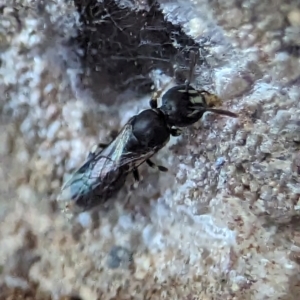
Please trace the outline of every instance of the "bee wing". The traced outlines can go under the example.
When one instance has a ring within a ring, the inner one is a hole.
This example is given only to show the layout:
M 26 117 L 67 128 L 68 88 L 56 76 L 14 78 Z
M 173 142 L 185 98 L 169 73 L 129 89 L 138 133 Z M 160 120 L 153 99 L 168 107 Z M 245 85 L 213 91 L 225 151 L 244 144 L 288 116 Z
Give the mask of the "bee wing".
M 97 161 L 97 156 L 106 157 L 113 163 L 115 168 L 118 168 L 130 164 L 136 166 L 144 161 L 154 154 L 156 151 L 155 149 L 151 148 L 141 150 L 137 149 L 133 152 L 126 151 L 126 146 L 128 141 L 132 135 L 132 125 L 126 124 L 123 129 L 113 142 L 106 148 L 98 154 L 95 158 Z
M 145 149 L 142 151 L 126 152 L 126 146 L 130 138 L 132 137 L 132 127 L 130 124 L 126 124 L 123 129 L 116 138 L 106 148 L 101 151 L 99 150 L 93 153 L 89 159 L 78 169 L 73 173 L 71 177 L 63 186 L 57 200 L 62 203 L 72 201 L 73 203 L 90 197 L 93 191 L 102 184 L 101 190 L 100 188 L 101 193 L 105 194 L 106 190 L 110 188 L 110 184 L 113 184 L 120 176 L 128 174 L 133 168 L 137 167 L 154 154 L 158 150 L 151 148 Z M 120 169 L 120 167 L 124 166 L 128 165 L 126 171 Z M 70 208 L 69 204 L 66 205 Z M 103 182 L 104 179 L 107 182 Z
M 57 199 L 59 201 L 67 201 L 72 199 L 75 200 L 82 195 L 83 195 L 96 188 L 101 182 L 101 178 L 105 172 L 110 171 L 114 171 L 119 165 L 120 160 L 124 151 L 124 147 L 131 135 L 132 129 L 132 125 L 126 124 L 115 140 L 113 140 L 104 150 L 97 149 L 89 159 L 75 171 L 73 173 L 67 181 L 62 185 L 61 192 Z
M 132 125 L 128 124 L 126 124 L 116 138 L 104 149 L 95 155 L 94 160 L 96 160 L 99 156 L 108 158 L 111 162 L 113 162 L 118 166 L 120 165 L 120 161 L 124 153 L 124 149 L 126 145 L 132 134 Z
M 130 164 L 131 166 L 131 171 L 135 166 L 136 168 L 144 162 L 154 154 L 156 153 L 156 150 L 151 148 L 149 148 L 147 149 L 142 151 L 130 152 L 124 153 L 119 163 L 119 166 L 122 166 Z

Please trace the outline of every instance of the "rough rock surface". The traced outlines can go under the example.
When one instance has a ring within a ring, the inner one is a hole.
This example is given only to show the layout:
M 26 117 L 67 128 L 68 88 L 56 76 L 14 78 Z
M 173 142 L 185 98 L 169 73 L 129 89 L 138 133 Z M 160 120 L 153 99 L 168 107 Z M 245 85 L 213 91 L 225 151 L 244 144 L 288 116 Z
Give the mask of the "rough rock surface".
M 239 113 L 239 120 L 207 114 L 200 123 L 184 131 L 184 135 L 162 150 L 155 158 L 170 169 L 169 174 L 158 174 L 144 166 L 140 169 L 144 179 L 125 208 L 122 200 L 126 195 L 126 186 L 107 209 L 81 215 L 72 223 L 55 209 L 54 200 L 62 182 L 68 174 L 82 162 L 93 144 L 108 141 L 112 131 L 117 130 L 133 115 L 147 106 L 149 95 L 141 99 L 128 92 L 117 97 L 117 104 L 101 102 L 83 83 L 86 73 L 78 57 L 80 50 L 68 42 L 77 36 L 77 29 L 81 26 L 78 13 L 74 4 L 62 0 L 50 1 L 45 6 L 41 1 L 0 1 L 0 98 L 1 102 L 0 189 L 0 299 L 65 299 L 76 296 L 87 299 L 298 299 L 299 292 L 300 234 L 299 218 L 300 204 L 300 124 L 299 89 L 300 68 L 299 53 L 300 9 L 297 1 L 237 1 L 220 0 L 216 1 L 192 0 L 160 1 L 162 11 L 168 20 L 181 25 L 186 33 L 199 42 L 205 37 L 205 64 L 198 68 L 194 85 L 216 93 L 223 99 L 223 107 Z M 139 8 L 143 7 L 144 1 L 137 1 Z

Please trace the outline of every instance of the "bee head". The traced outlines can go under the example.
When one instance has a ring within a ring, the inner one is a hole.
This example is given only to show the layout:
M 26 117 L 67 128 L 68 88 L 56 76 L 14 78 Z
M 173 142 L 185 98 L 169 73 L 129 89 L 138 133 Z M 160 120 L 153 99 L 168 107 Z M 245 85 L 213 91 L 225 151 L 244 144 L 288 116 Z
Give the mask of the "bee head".
M 194 51 L 190 51 L 190 69 L 188 79 L 184 85 L 175 86 L 167 91 L 162 97 L 162 106 L 159 108 L 163 113 L 169 126 L 180 127 L 187 127 L 197 122 L 202 117 L 204 113 L 208 111 L 232 117 L 237 117 L 236 114 L 228 111 L 212 108 L 220 105 L 221 101 L 219 97 L 204 90 L 196 90 L 189 84 L 191 83 L 197 61 L 197 55 Z
M 186 127 L 191 125 L 198 121 L 202 117 L 204 113 L 208 111 L 232 117 L 237 117 L 236 114 L 228 111 L 217 109 L 211 108 L 215 106 L 220 105 L 221 101 L 217 96 L 208 92 L 203 90 L 201 91 L 195 90 L 192 86 L 188 85 L 179 85 L 170 89 L 163 95 L 162 100 L 162 105 L 159 109 L 162 111 L 166 118 L 167 123 L 171 126 L 180 127 Z

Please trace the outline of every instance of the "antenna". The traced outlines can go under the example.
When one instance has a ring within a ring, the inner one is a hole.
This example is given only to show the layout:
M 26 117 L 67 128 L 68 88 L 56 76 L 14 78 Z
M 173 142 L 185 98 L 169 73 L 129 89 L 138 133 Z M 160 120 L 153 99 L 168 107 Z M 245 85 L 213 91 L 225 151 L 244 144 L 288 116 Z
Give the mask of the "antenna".
M 238 117 L 238 115 L 230 111 L 219 109 L 205 107 L 204 108 L 202 104 L 200 105 L 193 105 L 192 108 L 198 112 L 202 111 L 203 113 L 208 112 L 212 112 L 221 115 L 225 115 L 229 117 L 236 118 Z
M 190 52 L 190 68 L 188 78 L 186 81 L 186 92 L 188 92 L 189 86 L 193 78 L 194 74 L 195 67 L 197 62 L 197 59 L 196 52 L 192 50 Z

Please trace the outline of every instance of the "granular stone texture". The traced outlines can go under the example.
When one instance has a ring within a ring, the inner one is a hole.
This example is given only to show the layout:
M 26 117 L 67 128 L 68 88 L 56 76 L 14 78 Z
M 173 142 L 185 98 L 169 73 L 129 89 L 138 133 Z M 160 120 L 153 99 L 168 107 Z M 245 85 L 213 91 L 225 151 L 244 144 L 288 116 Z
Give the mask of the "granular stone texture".
M 84 64 L 81 29 L 93 30 L 84 23 L 78 3 L 59 1 L 1 1 L 0 38 L 0 97 L 1 102 L 0 191 L 0 299 L 195 299 L 234 299 L 238 300 L 299 299 L 300 230 L 300 164 L 299 49 L 300 7 L 297 1 L 227 1 L 183 0 L 160 1 L 160 10 L 168 23 L 183 27 L 182 31 L 199 46 L 200 60 L 193 82 L 194 87 L 215 93 L 223 100 L 222 107 L 240 114 L 238 119 L 209 114 L 160 151 L 154 159 L 170 169 L 167 174 L 142 166 L 140 170 L 142 181 L 125 204 L 124 200 L 133 179 L 129 178 L 119 195 L 98 210 L 83 213 L 71 220 L 57 210 L 55 200 L 62 183 L 84 160 L 93 144 L 110 142 L 114 133 L 132 116 L 148 106 L 150 95 L 137 95 L 132 88 L 115 91 L 116 84 L 110 82 L 101 68 L 92 70 Z M 166 75 L 171 75 L 166 66 L 159 65 L 162 69 L 142 73 L 157 87 L 167 82 L 169 87 L 177 83 Z M 132 11 L 147 14 L 150 1 L 119 1 L 115 4 Z M 182 59 L 176 66 L 176 55 L 172 55 L 171 65 L 187 74 L 187 66 Z M 107 18 L 112 22 L 113 16 L 111 11 Z M 134 26 L 122 20 L 121 25 Z M 103 94 L 95 93 L 100 86 Z M 97 78 L 103 79 L 97 87 Z

